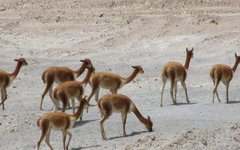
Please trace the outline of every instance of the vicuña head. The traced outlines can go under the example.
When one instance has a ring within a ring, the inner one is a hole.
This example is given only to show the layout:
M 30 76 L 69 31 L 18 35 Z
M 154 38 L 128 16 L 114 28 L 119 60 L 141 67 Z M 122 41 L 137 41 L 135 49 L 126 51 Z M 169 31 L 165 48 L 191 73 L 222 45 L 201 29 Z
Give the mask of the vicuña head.
M 22 66 L 27 66 L 28 64 L 25 58 L 20 58 L 13 60 L 18 62 L 17 63 L 17 64 L 13 72 L 12 73 L 8 73 L 2 70 L 0 72 L 0 84 L 2 99 L 2 103 L 1 101 L 0 105 L 2 105 L 2 109 L 4 110 L 5 109 L 4 102 L 6 101 L 7 97 L 7 93 L 6 89 L 12 82 L 17 76 Z
M 137 70 L 139 72 L 137 73 L 143 74 L 144 72 L 143 68 L 139 65 L 135 66 L 132 66 L 132 68 Z
M 25 58 L 17 58 L 19 59 L 14 59 L 14 61 L 16 61 L 22 64 L 22 66 L 27 66 L 28 64 Z
M 229 85 L 237 68 L 239 63 L 240 63 L 240 56 L 237 56 L 236 52 L 235 54 L 235 63 L 233 67 L 231 68 L 230 66 L 223 64 L 219 64 L 213 65 L 210 71 L 210 76 L 213 82 L 214 86 L 213 91 L 213 95 L 212 102 L 214 103 L 215 94 L 216 94 L 219 102 L 221 101 L 219 97 L 217 89 L 220 82 L 221 80 L 226 87 L 226 101 L 228 104 L 229 100 Z
M 149 132 L 152 132 L 153 123 L 152 122 L 150 116 L 147 116 L 147 120 L 146 124 L 144 124 L 146 128 Z

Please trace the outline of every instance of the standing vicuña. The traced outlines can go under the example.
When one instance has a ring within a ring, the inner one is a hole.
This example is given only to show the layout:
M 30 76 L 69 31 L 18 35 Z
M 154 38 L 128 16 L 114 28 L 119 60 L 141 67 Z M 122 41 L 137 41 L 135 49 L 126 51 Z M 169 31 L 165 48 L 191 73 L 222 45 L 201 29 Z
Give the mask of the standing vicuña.
M 94 94 L 95 94 L 95 98 L 96 102 L 98 101 L 99 91 L 100 91 L 100 87 L 107 89 L 108 89 L 113 93 L 117 93 L 117 89 L 118 90 L 125 85 L 132 81 L 137 75 L 139 73 L 143 74 L 144 72 L 141 66 L 132 66 L 134 69 L 133 73 L 129 76 L 130 77 L 125 78 L 113 73 L 107 72 L 93 72 L 90 78 L 90 80 L 89 82 L 92 88 L 92 91 L 88 99 L 88 103 Z
M 55 108 L 54 106 L 54 111 L 58 111 L 57 110 L 59 106 L 59 101 L 61 101 L 63 105 L 62 108 L 62 112 L 65 112 L 67 105 L 70 99 L 71 99 L 72 104 L 73 114 L 75 113 L 75 98 L 80 102 L 84 93 L 85 89 L 86 86 L 93 71 L 95 70 L 91 63 L 90 62 L 87 66 L 88 71 L 86 76 L 82 82 L 74 81 L 67 81 L 61 84 L 57 87 L 54 90 L 53 101 Z
M 42 75 L 42 79 L 43 81 L 46 85 L 46 87 L 42 95 L 41 100 L 40 106 L 40 110 L 44 110 L 42 108 L 42 105 L 44 97 L 49 90 L 49 95 L 52 100 L 52 91 L 54 82 L 58 84 L 60 84 L 67 81 L 72 81 L 79 77 L 84 71 L 89 63 L 91 63 L 92 62 L 88 59 L 84 59 L 86 60 L 79 60 L 84 63 L 82 65 L 77 71 L 74 71 L 66 67 L 50 67 L 45 70 Z
M 212 67 L 210 71 L 210 76 L 212 80 L 214 85 L 213 92 L 213 98 L 212 100 L 214 104 L 214 98 L 216 93 L 219 103 L 220 101 L 220 100 L 217 89 L 218 85 L 221 80 L 226 87 L 226 99 L 227 103 L 229 102 L 229 98 L 228 94 L 229 90 L 229 84 L 233 77 L 233 72 L 234 74 L 240 62 L 240 56 L 237 56 L 236 52 L 235 54 L 235 58 L 236 58 L 234 66 L 231 68 L 230 66 L 222 64 L 217 64 L 213 66 Z
M 136 115 L 140 122 L 144 124 L 148 131 L 151 132 L 153 124 L 149 116 L 148 115 L 147 119 L 143 117 L 133 102 L 130 98 L 124 95 L 120 94 L 107 94 L 100 98 L 99 103 L 98 101 L 98 106 L 102 115 L 102 117 L 100 121 L 100 126 L 101 134 L 103 139 L 106 139 L 106 135 L 103 126 L 104 121 L 110 117 L 113 112 L 120 112 L 122 115 L 123 135 L 126 136 L 125 126 L 128 112 L 129 113 L 132 112 Z
M 63 144 L 64 150 L 67 150 L 71 139 L 72 135 L 69 131 L 73 126 L 78 118 L 82 115 L 84 107 L 90 106 L 89 105 L 85 98 L 84 97 L 81 101 L 77 111 L 74 115 L 69 115 L 65 113 L 61 112 L 50 112 L 43 115 L 37 120 L 37 124 L 41 129 L 41 136 L 37 144 L 37 149 L 39 150 L 41 142 L 45 137 L 45 141 L 51 150 L 53 150 L 52 146 L 50 144 L 49 137 L 50 139 L 50 134 L 52 129 L 62 131 L 63 137 Z M 69 139 L 67 145 L 65 144 L 66 142 L 66 137 L 67 133 L 69 135 Z
M 175 105 L 177 104 L 176 100 L 177 90 L 177 82 L 180 81 L 185 91 L 185 92 L 187 103 L 191 103 L 190 102 L 188 98 L 187 88 L 185 82 L 187 75 L 187 70 L 188 70 L 191 59 L 192 57 L 193 59 L 193 52 L 194 48 L 193 48 L 190 50 L 189 51 L 187 47 L 186 49 L 186 59 L 184 67 L 182 64 L 181 64 L 177 62 L 170 62 L 164 65 L 164 67 L 162 71 L 162 80 L 163 82 L 161 94 L 161 102 L 160 106 L 162 107 L 163 106 L 162 102 L 164 89 L 167 81 L 169 79 L 171 83 L 171 87 L 170 92 L 172 99 L 172 100 Z M 173 90 L 175 87 L 175 95 L 173 98 Z
M 7 93 L 6 89 L 12 82 L 16 77 L 18 74 L 22 66 L 24 66 L 28 65 L 27 61 L 23 58 L 21 58 L 13 60 L 18 62 L 17 63 L 15 70 L 11 73 L 8 73 L 2 70 L 0 70 L 0 83 L 2 103 L 1 101 L 0 105 L 2 105 L 2 109 L 4 110 L 5 109 L 4 105 L 4 101 L 6 101 L 7 97 Z

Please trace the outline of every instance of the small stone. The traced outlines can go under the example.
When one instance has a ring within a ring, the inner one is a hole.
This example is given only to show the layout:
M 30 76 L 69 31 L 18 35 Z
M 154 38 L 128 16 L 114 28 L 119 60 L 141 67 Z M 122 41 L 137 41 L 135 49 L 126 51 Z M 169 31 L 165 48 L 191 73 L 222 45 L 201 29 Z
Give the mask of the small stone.
M 62 17 L 58 16 L 55 21 L 58 22 L 59 22 L 61 18 Z
M 7 9 L 4 8 L 0 8 L 0 11 L 5 11 Z
M 209 21 L 209 23 L 214 23 L 212 24 L 218 25 L 219 24 L 216 20 L 213 20 Z
M 202 144 L 206 146 L 208 145 L 208 142 L 205 140 L 204 141 L 203 139 Z
M 156 139 L 155 135 L 154 137 L 151 138 L 152 141 L 155 141 Z

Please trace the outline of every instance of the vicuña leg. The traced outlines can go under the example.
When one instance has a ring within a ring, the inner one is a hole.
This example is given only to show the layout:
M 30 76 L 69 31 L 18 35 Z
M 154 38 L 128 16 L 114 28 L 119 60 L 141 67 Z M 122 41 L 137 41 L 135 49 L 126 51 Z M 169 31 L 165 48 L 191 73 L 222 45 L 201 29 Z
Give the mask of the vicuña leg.
M 87 100 L 89 102 L 93 96 L 95 93 L 96 95 L 96 93 L 99 89 L 100 87 L 98 83 L 96 83 L 92 85 L 91 84 L 92 90 Z M 96 103 L 97 101 L 98 103 L 98 98 L 97 100 L 95 96 Z
M 73 112 L 74 115 L 75 113 L 75 99 L 71 99 L 72 108 Z
M 79 103 L 79 106 L 82 99 L 82 97 L 80 95 L 77 99 Z M 80 115 L 80 120 L 82 120 L 83 113 L 81 117 Z
M 46 83 L 46 87 L 42 95 L 41 100 L 40 106 L 40 110 L 44 110 L 42 108 L 43 100 L 45 96 L 50 89 L 52 89 L 53 84 L 54 82 L 54 78 L 53 77 L 49 77 Z M 52 100 L 52 95 L 49 93 L 51 95 L 50 97 Z
M 52 101 L 53 99 L 53 87 L 52 85 L 49 89 L 49 96 Z
M 46 136 L 45 141 L 47 145 L 48 145 L 51 150 L 53 150 L 52 146 L 51 146 L 49 138 L 50 138 L 51 130 L 52 129 L 49 129 Z
M 63 139 L 63 144 L 64 150 L 66 150 L 66 138 L 67 132 L 66 131 L 62 131 Z
M 45 121 L 46 122 L 43 122 L 40 124 L 42 132 L 41 131 L 41 136 L 37 144 L 37 150 L 39 150 L 40 146 L 40 145 L 42 141 L 45 137 L 47 134 L 49 127 L 49 123 Z
M 125 128 L 127 116 L 127 112 L 122 112 L 122 117 L 123 131 L 123 136 L 126 136 L 126 132 Z
M 162 85 L 161 96 L 161 100 L 160 107 L 164 106 L 163 105 L 163 100 L 162 102 L 163 98 L 163 94 L 164 90 L 167 80 L 163 75 L 162 77 Z
M 174 77 L 170 77 L 171 87 L 170 88 L 170 92 L 172 100 L 174 105 L 176 105 L 176 99 L 175 101 L 173 94 L 174 84 L 175 80 L 174 82 L 175 78 Z
M 214 102 L 215 94 L 218 92 L 216 92 L 221 79 L 217 77 L 216 77 L 214 81 L 215 85 L 214 84 L 213 95 L 213 104 Z M 218 94 L 217 95 L 218 97 Z M 219 100 L 220 100 L 220 99 L 219 98 Z
M 187 88 L 185 82 L 186 81 L 181 81 L 181 83 L 185 91 L 185 92 L 187 103 L 190 103 L 188 96 Z
M 174 85 L 175 91 L 175 100 L 177 103 L 177 82 L 176 80 Z
M 67 133 L 69 135 L 69 139 L 66 147 L 68 149 L 70 143 L 71 137 L 72 139 L 72 135 L 68 130 Z
M 57 111 L 59 108 L 59 100 L 53 100 L 54 106 L 54 107 L 53 111 L 56 112 L 57 112 Z
M 226 89 L 226 102 L 229 103 L 229 83 L 225 83 Z
M 92 91 L 87 100 L 89 102 L 93 96 L 95 93 L 96 95 L 97 90 L 98 92 L 100 88 L 98 84 L 93 85 L 90 87 L 92 87 Z M 98 100 L 96 96 L 95 97 L 95 101 L 98 102 Z M 86 111 L 88 114 L 88 108 L 87 106 Z
M 1 96 L 2 100 L 1 105 L 2 103 L 2 109 L 5 110 L 4 102 L 5 102 L 7 98 L 7 94 L 6 89 L 4 86 L 1 90 Z
M 99 94 L 100 90 L 100 86 L 96 91 L 95 96 L 95 101 L 98 102 Z
M 222 102 L 221 101 L 219 97 L 218 90 L 216 88 L 216 95 L 218 99 L 218 102 Z
M 216 95 L 218 99 L 219 102 L 221 102 L 220 98 L 219 97 L 218 90 L 216 88 Z M 212 79 L 214 87 L 215 85 L 215 81 L 213 77 Z
M 103 125 L 104 121 L 107 119 L 109 119 L 107 118 L 111 115 L 109 115 L 105 112 L 101 120 L 100 121 L 100 127 L 102 138 L 103 140 L 107 140 L 107 139 Z

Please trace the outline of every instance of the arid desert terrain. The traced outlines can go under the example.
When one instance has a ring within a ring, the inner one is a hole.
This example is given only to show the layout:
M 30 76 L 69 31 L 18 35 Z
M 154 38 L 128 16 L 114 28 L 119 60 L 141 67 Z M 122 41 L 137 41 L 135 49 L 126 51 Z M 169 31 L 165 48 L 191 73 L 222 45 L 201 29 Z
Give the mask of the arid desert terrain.
M 97 71 L 110 71 L 125 77 L 129 76 L 133 70 L 131 66 L 140 64 L 144 70 L 144 74 L 139 74 L 133 81 L 122 88 L 119 92 L 130 97 L 144 116 L 149 115 L 153 122 L 153 132 L 148 132 L 133 113 L 128 115 L 126 129 L 128 136 L 122 137 L 122 120 L 120 114 L 114 114 L 105 122 L 105 128 L 108 140 L 104 141 L 101 137 L 99 124 L 100 114 L 94 98 L 90 102 L 93 106 L 88 113 L 84 112 L 83 121 L 78 121 L 71 131 L 73 135 L 69 149 L 76 150 L 84 149 L 88 150 L 110 150 L 114 149 L 139 150 L 151 149 L 158 150 L 240 150 L 240 68 L 237 69 L 231 82 L 229 91 L 230 103 L 226 104 L 225 86 L 221 83 L 218 90 L 222 102 L 212 103 L 212 94 L 213 84 L 209 74 L 212 65 L 221 63 L 233 66 L 235 61 L 234 53 L 240 54 L 240 2 L 236 0 L 0 0 L 0 69 L 11 73 L 16 65 L 15 58 L 25 57 L 29 65 L 22 68 L 18 76 L 8 88 L 8 98 L 5 104 L 6 111 L 0 110 L 0 150 L 30 150 L 35 149 L 41 132 L 35 123 L 39 116 L 50 111 L 54 105 L 47 94 L 44 100 L 44 111 L 40 111 L 39 106 L 42 93 L 45 87 L 41 78 L 42 71 L 51 66 L 66 66 L 76 71 L 81 65 L 80 59 L 90 58 Z M 177 97 L 178 105 L 173 105 L 170 95 L 170 86 L 169 81 L 164 91 L 163 107 L 160 107 L 161 70 L 166 62 L 174 60 L 183 64 L 185 60 L 186 47 L 190 48 L 194 47 L 194 57 L 191 61 L 186 82 L 191 103 L 187 105 L 183 88 L 179 85 Z M 58 150 L 62 149 L 62 132 L 52 132 L 50 139 L 52 146 Z M 92 89 L 88 85 L 85 94 L 89 95 Z M 110 92 L 103 89 L 100 92 L 100 96 Z M 40 149 L 48 149 L 47 145 L 43 142 Z M 86 73 L 76 80 L 81 81 Z M 67 110 L 67 113 L 72 113 L 72 110 Z

